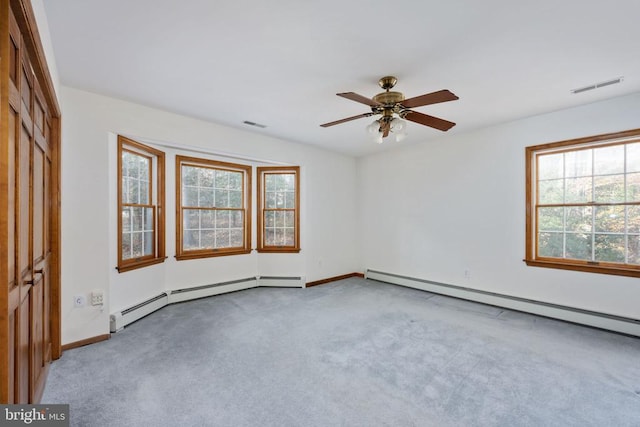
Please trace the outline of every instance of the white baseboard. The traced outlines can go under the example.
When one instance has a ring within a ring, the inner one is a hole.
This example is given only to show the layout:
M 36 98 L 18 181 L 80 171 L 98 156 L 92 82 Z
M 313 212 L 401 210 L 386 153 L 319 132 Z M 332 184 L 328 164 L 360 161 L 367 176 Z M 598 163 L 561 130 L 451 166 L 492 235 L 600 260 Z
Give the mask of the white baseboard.
M 395 274 L 372 270 L 366 270 L 365 278 L 422 290 L 472 301 L 562 320 L 640 337 L 640 320 L 555 304 L 463 287 Z

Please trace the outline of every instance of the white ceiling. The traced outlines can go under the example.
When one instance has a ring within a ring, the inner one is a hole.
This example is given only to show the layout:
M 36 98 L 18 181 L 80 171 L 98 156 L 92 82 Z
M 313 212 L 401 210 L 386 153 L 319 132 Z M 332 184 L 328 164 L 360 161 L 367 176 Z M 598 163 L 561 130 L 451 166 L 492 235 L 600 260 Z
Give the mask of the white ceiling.
M 222 1 L 200 0 L 44 0 L 61 83 L 70 86 L 292 141 L 314 145 L 356 156 L 437 138 L 443 133 L 414 123 L 408 125 L 409 137 L 399 144 L 388 137 L 381 146 L 368 139 L 363 128 L 373 120 L 366 118 L 323 129 L 319 124 L 367 112 L 369 107 L 335 96 L 339 92 L 351 91 L 370 97 L 381 91 L 376 81 L 389 73 L 399 78 L 395 89 L 404 93 L 407 98 L 447 88 L 459 96 L 461 100 L 414 109 L 458 123 L 449 133 L 457 133 L 537 114 L 640 91 L 640 0 L 548 0 L 526 1 L 502 0 L 384 0 L 236 0 Z M 575 95 L 569 90 L 622 76 L 623 83 Z M 242 124 L 246 120 L 268 125 L 264 130 Z

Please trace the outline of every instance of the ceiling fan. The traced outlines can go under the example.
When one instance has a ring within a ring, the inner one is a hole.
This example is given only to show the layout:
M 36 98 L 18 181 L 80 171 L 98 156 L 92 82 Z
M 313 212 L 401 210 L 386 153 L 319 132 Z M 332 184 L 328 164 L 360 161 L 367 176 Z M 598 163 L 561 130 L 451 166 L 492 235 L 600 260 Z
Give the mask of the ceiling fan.
M 372 111 L 366 113 L 323 124 L 322 127 L 328 127 L 361 118 L 380 114 L 382 116 L 367 127 L 367 131 L 375 138 L 377 143 L 382 143 L 382 139 L 388 136 L 390 132 L 395 133 L 398 141 L 406 136 L 406 123 L 403 119 L 434 128 L 442 131 L 446 131 L 453 127 L 455 123 L 442 119 L 411 110 L 412 108 L 460 99 L 447 89 L 407 99 L 401 92 L 390 91 L 397 82 L 397 78 L 392 76 L 384 76 L 377 82 L 384 91 L 370 98 L 352 92 L 338 93 L 337 95 L 369 106 Z

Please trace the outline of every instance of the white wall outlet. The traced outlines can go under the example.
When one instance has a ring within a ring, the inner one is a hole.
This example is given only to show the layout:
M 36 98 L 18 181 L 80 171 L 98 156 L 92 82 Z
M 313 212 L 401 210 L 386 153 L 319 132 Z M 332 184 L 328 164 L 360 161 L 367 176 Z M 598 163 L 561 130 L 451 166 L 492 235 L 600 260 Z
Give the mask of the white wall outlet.
M 465 279 L 470 279 L 471 275 L 471 271 L 468 269 L 467 268 L 464 272 L 464 275 Z
M 74 296 L 74 307 L 78 308 L 83 307 L 85 306 L 86 302 L 86 296 L 82 294 L 79 294 Z
M 91 304 L 92 306 L 96 306 L 103 305 L 104 303 L 104 292 L 101 290 L 93 290 L 91 294 Z

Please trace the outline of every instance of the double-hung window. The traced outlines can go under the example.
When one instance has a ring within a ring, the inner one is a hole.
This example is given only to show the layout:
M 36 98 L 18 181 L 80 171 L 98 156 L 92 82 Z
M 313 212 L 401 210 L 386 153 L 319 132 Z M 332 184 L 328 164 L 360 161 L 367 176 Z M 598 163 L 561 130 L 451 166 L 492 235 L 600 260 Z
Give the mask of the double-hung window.
M 160 151 L 124 137 L 118 135 L 118 271 L 122 272 L 162 262 L 165 258 L 165 252 L 164 233 L 165 229 L 164 206 L 164 153 Z
M 258 181 L 258 244 L 257 251 L 262 252 L 300 252 L 300 223 L 299 219 L 300 209 L 300 169 L 296 166 L 288 167 L 257 167 Z
M 179 260 L 226 255 L 245 254 L 250 252 L 251 230 L 251 166 L 216 161 L 192 157 L 176 156 L 176 258 Z
M 527 184 L 527 215 L 526 220 L 527 234 L 526 261 L 528 265 L 632 276 L 640 276 L 640 130 L 617 133 L 547 144 L 526 148 Z

